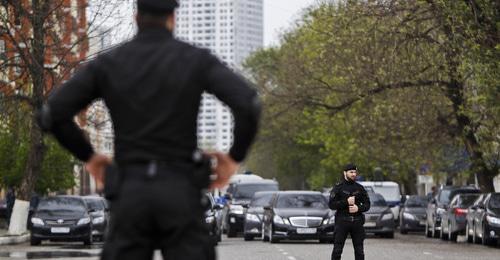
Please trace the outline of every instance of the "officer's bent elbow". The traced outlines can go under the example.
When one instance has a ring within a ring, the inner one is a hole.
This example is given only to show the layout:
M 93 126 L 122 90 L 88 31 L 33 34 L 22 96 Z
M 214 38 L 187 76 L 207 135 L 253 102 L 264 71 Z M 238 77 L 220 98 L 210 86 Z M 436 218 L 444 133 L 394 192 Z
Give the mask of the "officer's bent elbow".
M 53 123 L 53 118 L 51 114 L 51 110 L 49 104 L 45 104 L 36 112 L 36 116 L 37 122 L 40 127 L 43 131 L 48 131 L 52 129 Z

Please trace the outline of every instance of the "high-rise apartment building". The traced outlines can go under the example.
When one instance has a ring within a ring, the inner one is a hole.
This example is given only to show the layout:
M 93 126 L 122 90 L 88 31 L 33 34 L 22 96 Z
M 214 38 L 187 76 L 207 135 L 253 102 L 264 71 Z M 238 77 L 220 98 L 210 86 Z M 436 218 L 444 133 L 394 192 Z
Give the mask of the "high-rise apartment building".
M 179 0 L 180 6 L 177 11 L 177 17 L 175 34 L 177 38 L 203 48 L 207 48 L 223 62 L 235 70 L 241 71 L 243 61 L 253 52 L 263 46 L 263 0 Z M 198 144 L 200 148 L 226 151 L 231 147 L 233 140 L 233 120 L 230 110 L 213 96 L 208 94 L 204 94 L 198 119 Z

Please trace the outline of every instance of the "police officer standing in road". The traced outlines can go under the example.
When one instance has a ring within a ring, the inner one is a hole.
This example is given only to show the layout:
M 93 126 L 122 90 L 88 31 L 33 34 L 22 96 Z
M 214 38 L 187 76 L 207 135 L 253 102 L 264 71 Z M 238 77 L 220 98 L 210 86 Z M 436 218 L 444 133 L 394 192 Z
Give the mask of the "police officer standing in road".
M 174 0 L 138 0 L 136 21 L 139 29 L 135 38 L 89 62 L 51 95 L 41 111 L 39 119 L 42 128 L 53 133 L 60 143 L 86 164 L 87 170 L 100 182 L 105 181 L 105 194 L 111 201 L 112 225 L 101 255 L 102 259 L 152 259 L 153 250 L 160 248 L 165 260 L 191 260 L 214 259 L 214 249 L 205 226 L 200 191 L 206 187 L 222 188 L 237 170 L 256 134 L 260 110 L 260 104 L 256 91 L 206 50 L 194 47 L 173 38 L 172 34 L 175 24 L 175 9 L 179 4 Z M 234 142 L 228 154 L 218 152 L 207 154 L 197 151 L 197 119 L 202 92 L 210 92 L 231 108 L 234 116 Z M 102 98 L 109 108 L 115 131 L 115 159 L 111 167 L 109 158 L 95 153 L 90 144 L 73 120 L 76 114 L 97 98 Z M 211 166 L 209 158 L 215 159 L 216 164 Z
M 369 210 L 370 206 L 370 200 L 364 187 L 356 182 L 357 173 L 357 167 L 353 164 L 347 164 L 344 169 L 344 180 L 340 183 L 333 187 L 330 195 L 329 206 L 332 210 L 336 210 L 335 217 L 334 246 L 331 260 L 340 260 L 346 239 L 349 233 L 352 239 L 354 250 L 356 260 L 364 260 L 364 255 L 363 242 L 365 237 L 365 233 L 363 225 L 365 221 L 363 213 Z

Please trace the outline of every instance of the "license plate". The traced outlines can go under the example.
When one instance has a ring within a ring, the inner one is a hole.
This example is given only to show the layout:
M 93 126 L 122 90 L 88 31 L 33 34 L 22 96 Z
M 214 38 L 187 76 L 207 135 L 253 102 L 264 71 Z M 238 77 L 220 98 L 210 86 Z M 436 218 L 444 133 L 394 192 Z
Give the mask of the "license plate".
M 70 232 L 70 228 L 66 227 L 52 227 L 51 229 L 51 233 L 68 233 Z
M 366 222 L 364 225 L 364 227 L 376 227 L 376 223 L 374 222 Z
M 317 229 L 315 228 L 297 228 L 297 233 L 300 234 L 315 234 L 317 231 Z

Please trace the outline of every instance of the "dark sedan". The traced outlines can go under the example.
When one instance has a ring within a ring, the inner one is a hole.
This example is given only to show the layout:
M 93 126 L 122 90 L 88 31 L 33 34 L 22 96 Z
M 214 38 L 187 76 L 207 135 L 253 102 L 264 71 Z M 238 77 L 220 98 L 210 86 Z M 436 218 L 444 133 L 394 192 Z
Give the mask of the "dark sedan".
M 262 237 L 262 232 L 263 222 L 262 222 L 264 211 L 264 206 L 269 206 L 273 197 L 276 192 L 274 191 L 269 192 L 265 191 L 263 192 L 256 192 L 253 197 L 251 201 L 245 214 L 244 231 L 244 240 L 247 241 L 253 240 L 256 237 Z
M 217 220 L 219 212 L 222 208 L 222 206 L 216 203 L 211 193 L 206 193 L 205 196 L 203 203 L 205 203 L 206 208 L 205 215 L 205 220 L 209 234 L 211 238 L 214 245 L 217 245 L 221 240 L 222 233 L 220 227 L 220 225 Z
M 442 217 L 442 227 L 440 237 L 444 240 L 450 240 L 456 242 L 457 238 L 457 235 L 465 235 L 466 229 L 466 225 L 467 221 L 466 217 L 468 209 L 481 194 L 465 194 L 457 194 L 452 200 L 446 212 Z
M 401 209 L 399 221 L 400 221 L 400 234 L 406 234 L 410 231 L 424 231 L 425 227 L 426 212 L 427 202 L 427 197 L 423 196 L 412 195 L 406 200 Z
M 388 238 L 394 238 L 395 222 L 395 218 L 393 214 L 391 209 L 381 194 L 369 192 L 368 193 L 371 204 L 370 210 L 365 213 L 365 222 L 364 227 L 366 233 L 370 233 L 382 236 Z
M 106 235 L 108 223 L 109 223 L 109 210 L 106 203 L 104 198 L 96 196 L 87 196 L 83 198 L 89 209 L 90 214 L 92 219 L 92 226 L 93 230 L 92 231 L 93 237 L 103 241 Z
M 278 192 L 272 201 L 270 207 L 265 207 L 263 232 L 265 241 L 269 241 L 273 244 L 285 239 L 298 240 L 319 239 L 320 242 L 329 242 L 333 239 L 334 223 L 335 219 L 328 207 L 327 202 L 323 195 L 319 192 L 307 191 L 286 191 L 282 192 Z
M 493 245 L 499 242 L 500 236 L 500 193 L 489 193 L 486 198 L 483 205 L 479 205 L 478 212 L 478 217 L 477 221 L 474 226 L 474 237 L 476 237 L 476 241 L 481 241 L 485 245 Z
M 50 197 L 41 199 L 36 208 L 31 219 L 32 224 L 31 233 L 31 245 L 39 245 L 42 240 L 61 241 L 83 241 L 86 246 L 92 244 L 92 220 L 87 207 L 84 201 L 81 197 L 71 196 L 58 196 L 56 197 Z

